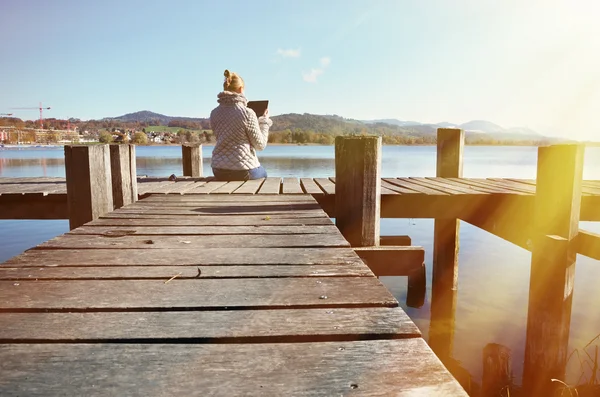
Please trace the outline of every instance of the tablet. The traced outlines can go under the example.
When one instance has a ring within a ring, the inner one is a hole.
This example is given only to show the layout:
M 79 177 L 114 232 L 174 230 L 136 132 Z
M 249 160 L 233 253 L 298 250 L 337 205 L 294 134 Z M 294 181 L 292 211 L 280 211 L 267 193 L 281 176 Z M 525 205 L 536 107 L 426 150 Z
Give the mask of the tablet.
M 247 107 L 250 108 L 255 111 L 255 112 L 258 118 L 259 117 L 263 116 L 268 107 L 269 100 L 261 100 L 259 101 L 250 101 L 247 103 Z

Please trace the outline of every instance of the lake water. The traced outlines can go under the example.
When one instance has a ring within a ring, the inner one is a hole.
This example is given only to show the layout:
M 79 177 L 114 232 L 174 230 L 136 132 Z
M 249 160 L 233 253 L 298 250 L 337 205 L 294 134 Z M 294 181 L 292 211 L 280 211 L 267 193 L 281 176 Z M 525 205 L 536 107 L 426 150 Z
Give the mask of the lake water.
M 453 357 L 479 382 L 481 378 L 481 351 L 487 343 L 498 343 L 509 347 L 512 352 L 515 381 L 519 384 L 523 365 L 529 280 L 530 253 L 461 221 L 459 268 L 459 285 Z M 600 262 L 579 256 L 577 264 L 569 350 L 580 349 L 600 333 L 600 289 L 596 286 L 600 278 Z M 464 177 L 495 177 L 536 178 L 537 149 L 532 147 L 480 147 L 466 146 L 464 157 Z M 271 176 L 313 177 L 334 176 L 334 146 L 268 146 L 259 157 Z M 414 245 L 424 246 L 426 253 L 428 293 L 424 307 L 417 309 L 406 307 L 406 279 L 398 277 L 381 278 L 428 339 L 433 231 L 433 220 L 415 219 L 396 220 L 382 219 L 381 235 L 410 235 Z M 11 150 L 0 150 L 0 177 L 65 176 L 62 148 Z M 0 262 L 48 239 L 68 231 L 68 221 L 0 221 Z M 387 177 L 414 176 L 435 176 L 436 148 L 427 146 L 383 146 L 382 176 Z M 137 147 L 137 175 L 159 176 L 181 175 L 181 147 Z M 584 172 L 584 179 L 600 179 L 600 148 L 587 148 Z M 573 358 L 569 363 L 569 382 L 577 382 L 580 372 L 579 363 Z M 210 155 L 213 147 L 204 147 L 204 174 L 210 176 Z M 600 233 L 600 223 L 582 222 L 580 228 Z

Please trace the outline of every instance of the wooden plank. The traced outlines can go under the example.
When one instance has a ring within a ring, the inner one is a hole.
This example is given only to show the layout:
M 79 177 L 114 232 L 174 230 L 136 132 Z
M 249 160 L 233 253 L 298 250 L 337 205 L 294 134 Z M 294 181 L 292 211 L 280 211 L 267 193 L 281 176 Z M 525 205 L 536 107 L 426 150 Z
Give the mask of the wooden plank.
M 380 232 L 381 182 L 381 154 L 382 138 L 370 136 L 336 136 L 335 141 L 335 190 L 336 226 L 352 246 L 373 246 L 379 244 Z
M 288 200 L 283 201 L 277 199 L 278 196 L 273 195 L 269 196 L 256 196 L 259 197 L 271 197 L 270 201 L 263 200 L 259 201 L 254 200 L 250 197 L 242 196 L 236 196 L 237 200 L 220 201 L 218 198 L 222 196 L 212 196 L 210 200 L 189 201 L 181 202 L 177 201 L 147 202 L 145 198 L 120 210 L 123 211 L 130 209 L 155 210 L 158 209 L 181 209 L 188 210 L 196 208 L 240 208 L 244 207 L 253 208 L 261 208 L 280 207 L 292 210 L 297 209 L 320 209 L 318 203 L 314 200 L 308 200 L 300 199 L 296 201 Z M 208 198 L 210 196 L 203 196 Z
M 105 266 L 95 267 L 91 266 L 33 267 L 0 267 L 0 279 L 17 281 L 24 280 L 40 280 L 105 279 L 138 279 L 161 279 L 165 281 L 176 275 L 178 279 L 233 278 L 265 278 L 288 277 L 373 277 L 373 273 L 365 264 L 353 263 L 355 264 L 331 265 L 256 265 L 234 266 Z
M 133 266 L 137 265 L 150 266 L 179 266 L 188 265 L 199 266 L 222 265 L 337 265 L 344 264 L 353 265 L 362 262 L 352 249 L 346 248 L 271 248 L 267 250 L 260 248 L 217 248 L 213 247 L 201 249 L 193 246 L 186 249 L 171 250 L 167 249 L 147 250 L 143 249 L 117 250 L 80 250 L 72 249 L 50 250 L 29 250 L 4 262 L 4 265 L 13 267 L 76 266 Z
M 281 178 L 279 177 L 267 177 L 266 179 L 261 186 L 259 192 L 258 190 L 258 194 L 279 194 L 280 192 Z
M 489 194 L 487 193 L 481 193 L 477 192 L 472 189 L 459 186 L 453 185 L 446 183 L 444 178 L 430 178 L 410 177 L 409 179 L 415 183 L 419 183 L 426 187 L 430 186 L 434 187 L 450 194 Z
M 479 178 L 473 178 L 472 181 L 479 183 L 492 187 L 497 187 L 505 189 L 516 192 L 524 193 L 529 194 L 535 194 L 535 186 L 524 185 L 522 184 L 512 183 L 504 181 L 497 181 L 489 179 Z
M 300 182 L 303 189 L 306 193 L 311 194 L 324 194 L 324 192 L 315 182 L 312 178 L 300 178 Z
M 162 215 L 167 216 L 199 216 L 222 215 L 226 214 L 240 216 L 253 215 L 284 216 L 289 215 L 310 217 L 323 216 L 327 216 L 321 208 L 305 209 L 291 209 L 285 206 L 271 205 L 273 206 L 248 206 L 216 207 L 192 207 L 189 209 L 174 209 L 168 208 L 158 209 L 148 209 L 136 207 L 123 208 L 112 212 L 105 215 L 105 217 L 133 217 L 133 215 L 156 216 Z M 314 207 L 314 204 L 304 204 L 308 207 Z
M 261 179 L 245 181 L 243 185 L 232 193 L 236 194 L 256 194 L 260 188 L 263 183 L 265 179 L 261 177 Z
M 228 182 L 224 185 L 212 191 L 211 194 L 229 194 L 233 193 L 236 189 L 240 188 L 244 183 L 244 181 L 231 181 L 229 182 Z
M 68 219 L 67 194 L 51 194 L 47 195 L 39 194 L 4 194 L 0 196 L 0 219 Z
M 387 188 L 389 187 L 381 186 L 381 195 L 394 195 L 401 194 L 394 190 Z
M 391 247 L 393 246 L 377 247 L 355 247 L 354 250 L 373 272 L 377 276 L 408 276 L 421 267 L 424 262 L 424 250 L 422 247 L 410 246 L 405 246 Z
M 189 190 L 184 193 L 189 194 L 208 194 L 219 188 L 223 186 L 228 183 L 225 181 L 210 181 L 201 185 Z M 148 193 L 152 193 L 150 190 Z
M 293 235 L 316 234 L 339 234 L 338 230 L 333 224 L 329 225 L 308 225 L 283 226 L 264 224 L 259 225 L 239 226 L 166 226 L 162 227 L 158 226 L 141 226 L 137 227 L 119 226 L 83 226 L 76 229 L 69 233 L 79 235 L 101 235 L 111 237 L 116 237 L 128 235 L 177 235 L 181 236 L 194 235 L 247 235 L 251 234 L 274 235 L 279 235 L 286 234 Z
M 265 215 L 223 216 L 214 215 L 203 217 L 199 216 L 186 218 L 178 216 L 149 217 L 145 218 L 140 217 L 102 218 L 91 222 L 85 225 L 92 226 L 153 226 L 157 227 L 166 226 L 236 226 L 257 225 L 258 228 L 264 224 L 273 226 L 278 225 L 300 226 L 311 225 L 333 225 L 332 220 L 324 216 L 310 217 L 280 216 L 267 218 Z
M 412 190 L 392 184 L 388 180 L 388 178 L 382 178 L 381 183 L 382 188 L 386 188 L 387 189 L 396 192 L 400 194 L 420 194 L 422 193 Z
M 199 248 L 222 247 L 236 248 L 243 247 L 249 248 L 258 247 L 342 247 L 349 246 L 348 242 L 339 234 L 305 234 L 300 237 L 296 235 L 239 235 L 187 236 L 133 236 L 111 237 L 92 235 L 73 235 L 67 234 L 51 239 L 39 245 L 34 249 L 54 249 L 58 248 L 81 249 L 128 249 L 135 248 L 156 249 L 160 248 L 181 249 L 192 247 Z
M 468 396 L 461 387 L 440 362 L 421 338 L 409 338 L 398 340 L 377 340 L 348 342 L 221 344 L 36 344 L 5 344 L 0 351 L 0 360 L 3 364 L 3 396 L 40 396 L 70 394 L 90 396 L 103 395 L 144 396 L 201 394 L 215 396 L 250 395 L 279 396 L 299 395 L 310 396 L 336 396 L 353 394 L 366 395 L 396 395 L 401 390 L 403 395 L 452 396 Z
M 114 208 L 120 208 L 133 202 L 138 200 L 137 189 L 137 181 L 135 173 L 135 169 L 131 169 L 132 163 L 135 163 L 135 146 L 127 144 L 109 144 L 110 158 L 110 169 L 112 185 L 112 192 Z M 129 158 L 133 153 L 133 159 Z
M 266 202 L 315 202 L 314 198 L 307 194 L 303 195 L 279 195 L 275 196 L 269 195 L 239 194 L 238 195 L 239 189 L 232 195 L 208 196 L 200 195 L 188 195 L 178 196 L 172 195 L 168 196 L 160 195 L 150 195 L 139 202 L 146 203 L 178 203 L 176 205 L 190 203 L 229 203 L 233 202 L 237 203 L 242 202 L 251 202 L 255 203 Z M 249 181 L 245 183 L 253 182 L 254 181 Z
M 66 193 L 66 184 L 62 183 L 27 183 L 25 184 L 0 184 L 0 194 L 22 194 L 35 193 L 48 194 L 52 192 L 60 190 Z
M 186 219 L 200 218 L 202 217 L 207 218 L 213 216 L 221 218 L 226 215 L 240 217 L 253 217 L 262 215 L 264 221 L 270 221 L 276 218 L 286 219 L 315 218 L 328 216 L 323 211 L 315 210 L 298 211 L 297 212 L 283 211 L 263 212 L 255 213 L 245 211 L 225 213 L 224 212 L 200 213 L 193 213 L 182 211 L 179 213 L 154 211 L 156 213 L 150 214 L 146 212 L 142 213 L 122 212 L 112 212 L 105 215 L 101 218 L 110 219 L 117 219 L 121 218 L 134 219 L 181 219 L 184 223 Z
M 285 194 L 304 194 L 304 191 L 302 189 L 298 178 L 293 178 L 285 177 L 283 178 L 282 193 Z
M 418 192 L 423 194 L 434 195 L 445 195 L 449 194 L 435 188 L 431 187 L 425 187 L 421 185 L 414 182 L 407 178 L 391 178 L 385 180 L 392 184 L 406 189 L 410 189 Z
M 533 244 L 531 264 L 529 297 L 523 383 L 523 390 L 528 395 L 553 395 L 557 387 L 550 379 L 564 379 L 567 360 L 567 353 L 571 316 L 572 296 L 575 277 L 575 269 L 574 240 L 579 231 L 584 145 L 557 145 L 538 148 L 537 189 L 535 200 Z
M 0 184 L 7 184 L 36 183 L 66 183 L 66 179 L 63 177 L 0 177 Z
M 193 177 L 202 177 L 203 169 L 202 146 L 201 144 L 186 143 L 182 145 L 182 159 L 183 175 Z
M 158 181 L 150 181 L 138 180 L 138 195 L 141 196 L 148 194 L 156 190 L 160 191 L 159 189 L 165 186 L 171 185 L 176 182 L 166 180 Z
M 110 155 L 108 145 L 92 145 L 78 146 L 64 145 L 67 188 L 67 198 L 69 213 L 69 227 L 73 229 L 101 216 L 105 213 L 113 210 L 113 197 L 110 164 Z
M 230 341 L 238 343 L 277 342 L 285 339 L 297 342 L 336 340 L 346 340 L 351 335 L 356 338 L 377 336 L 382 339 L 417 338 L 422 334 L 401 308 L 338 308 L 334 309 L 294 309 L 247 311 L 153 312 L 39 313 L 0 313 L 0 320 L 4 326 L 0 328 L 0 341 L 7 343 L 22 341 L 32 343 L 36 341 L 71 342 L 121 340 L 150 340 L 155 343 L 161 340 L 179 341 L 192 340 L 196 342 L 225 343 Z
M 180 280 L 176 278 L 166 284 L 164 280 L 103 280 L 97 281 L 79 280 L 57 281 L 0 281 L 0 311 L 70 311 L 127 310 L 201 310 L 221 308 L 252 308 L 256 309 L 277 308 L 348 307 L 396 307 L 398 303 L 387 289 L 378 279 L 370 277 L 314 277 L 310 278 L 276 278 L 190 279 Z
M 580 230 L 576 238 L 576 251 L 580 254 L 600 261 L 600 234 L 593 233 L 586 231 Z
M 411 246 L 412 242 L 410 236 L 400 235 L 396 235 L 398 236 L 381 236 L 380 239 L 380 245 L 383 246 Z
M 325 194 L 331 195 L 335 195 L 335 184 L 332 182 L 327 178 L 314 178 L 314 182 L 320 187 Z
M 497 193 L 507 194 L 524 195 L 528 195 L 529 193 L 524 192 L 495 184 L 478 181 L 472 178 L 449 178 L 449 180 L 469 186 L 484 188 L 493 190 Z
M 485 187 L 474 185 L 468 183 L 469 178 L 460 178 L 456 179 L 452 178 L 445 178 L 437 177 L 435 178 L 429 178 L 427 179 L 435 180 L 458 189 L 465 189 L 472 192 L 474 194 L 496 194 L 506 192 L 502 189 Z
M 173 182 L 151 190 L 153 194 L 157 194 L 182 193 L 192 189 L 199 186 L 201 186 L 206 182 L 184 181 L 175 181 Z

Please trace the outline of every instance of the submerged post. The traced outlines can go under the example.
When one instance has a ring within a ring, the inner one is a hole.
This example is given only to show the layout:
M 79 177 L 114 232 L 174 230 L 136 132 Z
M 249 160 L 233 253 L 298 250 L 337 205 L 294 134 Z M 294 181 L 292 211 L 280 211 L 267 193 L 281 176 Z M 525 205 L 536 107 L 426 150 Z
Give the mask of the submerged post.
M 182 152 L 183 174 L 184 176 L 197 177 L 202 177 L 203 171 L 202 145 L 198 144 L 193 144 L 187 143 L 182 145 Z
M 125 144 L 114 144 L 110 146 L 110 155 L 112 182 L 113 205 L 115 209 L 123 207 L 123 206 L 137 201 L 137 185 L 136 164 L 135 145 Z
M 550 379 L 563 379 L 566 365 L 575 270 L 576 248 L 572 243 L 579 231 L 584 149 L 583 145 L 557 145 L 538 148 L 538 154 L 535 208 L 533 221 L 532 252 L 526 342 L 523 381 L 523 387 L 526 395 L 552 395 L 554 383 Z
M 67 196 L 70 230 L 74 229 L 88 222 L 98 218 L 102 215 L 113 210 L 113 202 L 109 146 L 105 145 L 87 145 L 75 146 L 68 145 L 64 146 L 65 154 L 65 163 L 67 190 Z
M 380 239 L 380 231 L 381 183 L 380 179 L 381 169 L 381 137 L 373 136 L 338 136 L 335 140 L 335 173 L 336 177 L 335 190 L 335 209 L 336 225 L 351 245 L 356 247 L 367 246 L 378 246 Z
M 442 360 L 451 356 L 453 343 L 458 275 L 459 227 L 459 219 L 434 219 L 434 238 L 432 288 L 431 317 L 429 341 L 430 346 Z M 457 129 L 439 128 L 437 134 L 437 154 L 436 177 L 459 178 L 463 176 L 464 131 Z

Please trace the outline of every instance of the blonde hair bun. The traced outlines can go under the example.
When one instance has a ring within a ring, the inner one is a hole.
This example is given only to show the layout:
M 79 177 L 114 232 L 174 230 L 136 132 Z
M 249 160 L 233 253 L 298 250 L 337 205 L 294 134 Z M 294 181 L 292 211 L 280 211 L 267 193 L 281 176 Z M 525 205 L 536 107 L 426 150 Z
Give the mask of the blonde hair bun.
M 229 91 L 236 92 L 240 87 L 243 88 L 244 86 L 244 82 L 242 78 L 234 72 L 230 72 L 227 68 L 224 73 L 225 80 L 223 84 L 224 91 Z

